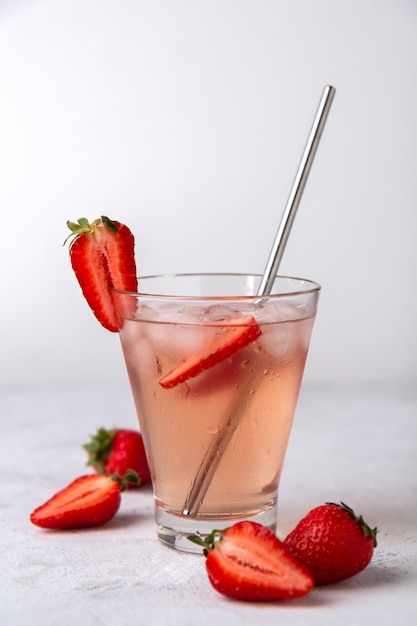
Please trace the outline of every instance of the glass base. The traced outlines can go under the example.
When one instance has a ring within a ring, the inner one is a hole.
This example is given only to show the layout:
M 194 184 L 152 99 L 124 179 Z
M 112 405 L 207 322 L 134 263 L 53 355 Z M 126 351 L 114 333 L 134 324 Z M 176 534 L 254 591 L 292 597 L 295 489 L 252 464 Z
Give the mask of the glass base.
M 276 502 L 273 506 L 258 514 L 253 516 L 234 518 L 205 518 L 180 516 L 174 515 L 162 509 L 156 508 L 155 513 L 156 529 L 158 537 L 164 544 L 181 551 L 203 555 L 203 548 L 195 544 L 188 539 L 188 535 L 197 534 L 204 539 L 207 536 L 215 529 L 222 530 L 236 523 L 249 520 L 263 525 L 269 528 L 275 533 L 277 521 L 277 505 Z

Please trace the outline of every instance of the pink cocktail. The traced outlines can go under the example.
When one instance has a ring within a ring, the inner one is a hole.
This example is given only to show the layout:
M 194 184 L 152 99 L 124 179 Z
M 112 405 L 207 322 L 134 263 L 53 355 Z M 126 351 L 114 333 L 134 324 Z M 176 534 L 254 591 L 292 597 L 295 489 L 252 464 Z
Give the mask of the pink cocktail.
M 139 277 L 139 294 L 134 294 L 113 290 L 113 298 L 119 322 L 119 334 L 150 468 L 154 492 L 157 533 L 161 540 L 175 547 L 192 552 L 201 550 L 185 538 L 192 533 L 208 534 L 214 528 L 222 528 L 244 519 L 250 519 L 276 529 L 278 488 L 317 309 L 320 287 L 315 282 L 294 278 L 278 277 L 270 295 L 259 297 L 257 293 L 260 277 L 247 275 L 190 275 Z

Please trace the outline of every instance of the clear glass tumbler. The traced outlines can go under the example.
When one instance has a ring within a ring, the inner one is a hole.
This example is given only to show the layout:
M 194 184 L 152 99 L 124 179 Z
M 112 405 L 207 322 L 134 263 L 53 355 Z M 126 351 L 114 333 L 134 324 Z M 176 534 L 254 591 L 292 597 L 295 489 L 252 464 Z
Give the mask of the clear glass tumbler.
M 261 276 L 255 275 L 226 274 L 189 274 L 139 277 L 139 294 L 113 290 L 113 299 L 118 318 L 120 339 L 149 464 L 154 493 L 156 527 L 159 538 L 170 546 L 190 552 L 202 552 L 200 548 L 186 538 L 190 534 L 208 535 L 214 528 L 220 529 L 242 520 L 254 520 L 276 531 L 278 488 L 318 304 L 320 286 L 313 281 L 289 277 L 277 277 L 270 296 L 257 296 Z

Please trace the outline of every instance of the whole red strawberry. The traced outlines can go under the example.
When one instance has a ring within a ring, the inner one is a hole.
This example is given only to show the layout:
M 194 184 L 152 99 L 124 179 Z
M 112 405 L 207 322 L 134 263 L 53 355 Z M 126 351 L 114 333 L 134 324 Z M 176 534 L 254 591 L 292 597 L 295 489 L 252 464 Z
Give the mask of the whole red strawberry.
M 150 481 L 150 474 L 142 437 L 140 432 L 128 429 L 116 429 L 108 430 L 101 427 L 86 445 L 83 446 L 89 456 L 88 465 L 93 466 L 96 471 L 101 474 L 117 474 L 123 478 L 129 470 L 133 470 L 139 477 L 139 483 L 128 482 L 128 488 L 136 487 Z
M 118 332 L 118 324 L 112 300 L 111 287 L 128 291 L 137 291 L 136 267 L 134 255 L 134 237 L 128 227 L 120 223 L 103 216 L 91 223 L 85 218 L 80 218 L 77 223 L 68 221 L 67 224 L 71 231 L 73 238 L 70 245 L 70 256 L 72 267 L 82 290 L 83 294 L 94 314 L 104 328 L 113 332 Z
M 121 492 L 125 487 L 125 481 L 116 476 L 108 476 L 93 474 L 79 477 L 39 507 L 34 510 L 30 516 L 31 522 L 41 528 L 54 529 L 71 529 L 95 527 L 104 524 L 114 517 L 120 506 L 121 498 Z
M 356 516 L 353 510 L 345 504 L 326 503 L 313 509 L 301 520 L 293 531 L 286 537 L 284 544 L 295 557 L 304 563 L 313 574 L 315 585 L 324 585 L 336 582 L 354 576 L 365 568 L 371 560 L 376 542 L 377 528 L 371 529 L 365 522 L 361 516 Z
M 271 601 L 293 599 L 307 594 L 313 587 L 313 577 L 306 567 L 291 555 L 280 540 L 267 527 L 251 521 L 244 521 L 235 524 L 222 531 L 215 530 L 203 540 L 200 536 L 194 535 L 187 537 L 193 542 L 203 546 L 206 557 L 206 569 L 211 584 L 219 593 L 238 600 L 255 601 Z

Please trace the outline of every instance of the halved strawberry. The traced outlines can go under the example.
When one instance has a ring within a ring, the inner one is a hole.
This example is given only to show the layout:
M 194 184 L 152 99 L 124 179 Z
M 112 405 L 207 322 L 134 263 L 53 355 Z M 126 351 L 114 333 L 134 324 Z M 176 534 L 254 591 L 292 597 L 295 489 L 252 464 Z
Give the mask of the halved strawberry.
M 201 354 L 192 356 L 181 362 L 170 372 L 159 380 L 160 384 L 163 388 L 170 388 L 195 376 L 232 356 L 239 350 L 251 343 L 262 333 L 253 315 L 246 315 L 227 320 L 227 325 L 220 328 L 220 333 L 209 347 Z
M 91 223 L 85 218 L 80 218 L 77 223 L 68 221 L 67 224 L 74 237 L 70 245 L 70 252 L 71 264 L 85 297 L 95 316 L 106 329 L 114 332 L 118 331 L 117 320 L 112 301 L 110 289 L 112 287 L 128 291 L 137 291 L 137 285 L 136 268 L 134 254 L 134 238 L 128 227 L 118 222 L 103 216 Z
M 307 568 L 290 554 L 281 542 L 270 529 L 260 524 L 249 521 L 242 521 L 222 531 L 215 530 L 204 540 L 195 535 L 187 537 L 193 542 L 203 546 L 206 557 L 206 570 L 212 586 L 220 593 L 238 600 L 257 601 L 270 601 L 291 599 L 306 595 L 313 587 L 313 577 Z
M 121 492 L 124 488 L 124 482 L 117 477 L 112 476 L 92 474 L 79 477 L 62 490 L 57 493 L 42 505 L 34 510 L 30 516 L 30 521 L 40 527 L 50 529 L 71 529 L 93 527 L 101 525 L 113 518 L 119 508 L 121 500 Z M 134 480 L 133 474 L 128 478 Z

